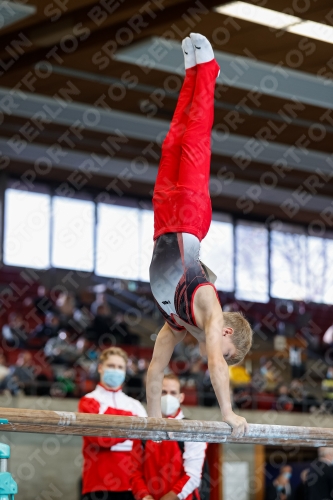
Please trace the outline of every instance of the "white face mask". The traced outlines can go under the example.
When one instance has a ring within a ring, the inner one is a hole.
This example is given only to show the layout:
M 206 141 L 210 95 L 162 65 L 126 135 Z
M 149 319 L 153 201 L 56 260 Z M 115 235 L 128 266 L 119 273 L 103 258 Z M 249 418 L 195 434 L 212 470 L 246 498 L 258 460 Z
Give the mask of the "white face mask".
M 169 394 L 161 396 L 161 410 L 163 415 L 168 416 L 172 415 L 179 409 L 180 405 L 180 404 L 179 400 L 175 397 Z

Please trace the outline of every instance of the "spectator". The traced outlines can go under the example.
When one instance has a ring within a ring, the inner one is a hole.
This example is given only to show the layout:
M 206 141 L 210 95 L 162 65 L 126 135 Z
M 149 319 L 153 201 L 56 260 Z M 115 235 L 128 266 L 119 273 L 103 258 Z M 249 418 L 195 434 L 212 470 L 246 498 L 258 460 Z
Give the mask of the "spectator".
M 100 354 L 100 350 L 94 346 L 87 347 L 85 342 L 84 342 L 82 350 L 80 357 L 76 360 L 75 364 L 83 369 L 86 374 L 87 378 L 93 380 L 98 381 L 98 371 L 97 373 L 98 365 L 98 361 Z
M 293 346 L 289 346 L 289 361 L 291 369 L 291 375 L 293 379 L 301 377 L 305 371 L 304 366 L 302 362 L 302 353 L 304 349 L 300 347 Z
M 97 293 L 96 296 L 96 300 L 91 304 L 90 309 L 91 313 L 95 316 L 99 315 L 107 317 L 111 317 L 112 313 L 111 314 L 111 309 L 108 303 L 106 293 Z
M 110 333 L 110 329 L 112 324 L 112 320 L 109 308 L 106 308 L 104 304 L 99 304 L 96 308 L 96 314 L 93 320 L 91 325 L 87 331 L 87 338 L 97 343 L 98 343 L 100 337 L 107 333 L 111 334 Z
M 129 377 L 126 383 L 126 391 L 129 396 L 139 400 L 139 401 L 143 401 L 144 392 L 145 394 L 143 383 L 143 378 L 141 373 L 139 373 L 139 368 L 138 361 L 135 357 L 130 357 L 128 365 L 128 371 Z
M 89 327 L 90 327 L 92 322 L 94 318 L 92 314 L 89 309 L 84 306 L 80 308 L 75 308 L 73 313 L 73 317 L 68 321 L 68 325 L 79 334 L 84 334 Z
M 266 500 L 289 500 L 293 498 L 293 491 L 290 483 L 290 479 L 292 475 L 292 467 L 287 465 L 280 468 L 280 472 L 278 476 L 269 486 L 266 493 Z
M 268 361 L 264 360 L 261 365 L 260 369 L 255 374 L 253 378 L 254 388 L 259 392 L 263 391 L 272 392 L 276 390 L 277 385 L 281 382 L 281 378 L 277 371 L 274 367 L 272 362 L 269 359 Z
M 37 296 L 33 301 L 35 307 L 38 313 L 43 316 L 54 309 L 54 305 L 48 296 L 45 286 L 41 285 L 39 285 L 37 291 Z
M 333 346 L 333 323 L 326 331 L 323 336 L 323 345 L 325 350 L 326 350 Z
M 276 402 L 275 406 L 277 411 L 292 411 L 294 407 L 293 399 L 291 397 L 289 392 L 289 388 L 286 384 L 282 384 L 278 387 L 276 397 Z
M 333 469 L 332 465 L 333 461 L 333 448 L 329 447 L 318 448 L 318 458 L 311 463 L 307 476 L 305 489 L 306 491 L 305 500 L 328 500 L 331 496 L 333 489 Z
M 326 377 L 322 382 L 321 386 L 322 390 L 322 394 L 325 401 L 333 404 L 333 368 L 331 365 L 327 370 Z
M 189 500 L 200 498 L 198 490 L 200 484 L 205 457 L 206 443 L 192 442 L 179 443 L 175 441 L 166 441 L 158 442 L 149 440 L 145 442 L 135 441 L 132 454 L 133 462 L 133 469 L 131 477 L 131 484 L 133 493 L 136 500 L 173 500 L 184 499 Z M 163 416 L 167 418 L 183 419 L 184 416 L 180 406 L 184 399 L 184 395 L 180 391 L 180 381 L 174 374 L 164 376 L 162 391 L 161 406 Z
M 202 361 L 202 357 L 200 353 L 200 349 L 198 341 L 190 334 L 187 334 L 182 341 L 175 346 L 174 353 L 172 357 L 174 363 L 178 363 L 180 366 L 184 365 L 181 369 L 182 376 L 200 372 Z
M 309 471 L 309 469 L 305 469 L 301 472 L 300 477 L 300 482 L 296 488 L 295 491 L 293 500 L 306 500 L 307 495 L 306 490 L 306 484 L 307 478 Z
M 71 344 L 68 331 L 60 330 L 57 336 L 48 340 L 45 345 L 44 349 L 44 353 L 47 358 L 51 358 L 48 361 L 59 364 L 71 364 L 77 360 L 80 356 L 82 351 L 82 346 L 80 350 L 77 344 Z
M 139 341 L 139 336 L 130 332 L 127 324 L 125 320 L 125 316 L 122 312 L 117 312 L 111 327 L 111 331 L 112 335 L 116 338 L 119 343 L 130 345 L 138 345 Z
M 34 367 L 32 356 L 30 352 L 26 351 L 19 353 L 15 366 L 10 366 L 8 375 L 4 378 L 1 384 L 2 390 L 8 390 L 14 395 L 18 395 L 23 391 L 27 396 L 35 392 L 33 387 L 37 372 L 35 365 Z
M 74 313 L 75 307 L 75 298 L 73 293 L 67 292 L 62 292 L 59 296 L 56 302 L 56 305 L 59 312 L 62 326 L 67 326 L 68 321 L 72 318 Z
M 55 382 L 52 386 L 49 394 L 53 397 L 61 397 L 61 398 L 74 396 L 76 387 L 75 380 L 76 374 L 74 368 L 66 368 L 61 370 L 57 373 L 55 378 Z
M 199 390 L 200 398 L 200 404 L 207 407 L 217 406 L 218 404 L 214 389 L 213 388 L 210 377 L 210 374 L 208 369 L 206 369 L 198 383 L 198 384 L 200 391 Z
M 146 374 L 149 366 L 150 361 L 149 360 L 144 358 L 140 358 L 138 361 L 138 369 L 140 374 L 142 375 Z
M 38 325 L 30 337 L 37 338 L 51 338 L 57 336 L 58 332 L 60 328 L 60 317 L 53 312 L 47 312 L 45 319 L 45 323 Z
M 5 357 L 3 353 L 0 352 L 0 385 L 2 382 L 6 377 L 9 373 L 10 370 L 8 366 L 7 367 L 7 362 Z
M 125 438 L 83 437 L 83 455 L 84 459 L 82 496 L 82 500 L 96 500 L 100 498 L 104 500 L 133 500 L 133 496 L 130 490 L 130 456 L 132 449 L 133 441 Z M 83 397 L 79 403 L 79 411 L 86 413 L 99 413 L 111 415 L 146 416 L 146 412 L 141 403 L 127 396 L 121 389 L 125 379 L 128 358 L 126 352 L 119 348 L 113 347 L 103 351 L 100 357 L 98 368 L 100 376 L 100 381 L 95 390 Z
M 2 328 L 2 334 L 3 338 L 6 342 L 7 346 L 18 348 L 26 347 L 25 346 L 28 339 L 28 334 L 26 331 L 22 314 L 17 312 L 11 312 L 8 317 L 8 324 L 5 324 Z
M 312 395 L 308 392 L 304 385 L 304 382 L 300 379 L 293 379 L 290 385 L 290 394 L 293 400 L 294 406 L 294 411 L 301 412 L 308 411 L 315 408 L 319 407 L 319 403 L 317 399 Z

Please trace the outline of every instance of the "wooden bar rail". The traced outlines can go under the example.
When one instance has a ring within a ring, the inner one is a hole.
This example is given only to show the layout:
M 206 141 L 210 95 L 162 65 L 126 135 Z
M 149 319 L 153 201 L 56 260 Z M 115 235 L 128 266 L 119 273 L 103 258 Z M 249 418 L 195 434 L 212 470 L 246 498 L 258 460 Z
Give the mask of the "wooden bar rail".
M 327 428 L 250 424 L 248 433 L 243 438 L 235 438 L 231 436 L 231 429 L 229 425 L 223 422 L 165 419 L 92 414 L 45 410 L 36 410 L 5 408 L 1 408 L 0 419 L 7 419 L 9 423 L 2 423 L 0 431 L 57 434 L 67 434 L 85 436 L 120 437 L 134 439 L 140 439 L 190 441 L 199 441 L 215 443 L 245 443 L 283 446 L 308 446 L 312 447 L 327 446 L 333 446 L 333 429 Z

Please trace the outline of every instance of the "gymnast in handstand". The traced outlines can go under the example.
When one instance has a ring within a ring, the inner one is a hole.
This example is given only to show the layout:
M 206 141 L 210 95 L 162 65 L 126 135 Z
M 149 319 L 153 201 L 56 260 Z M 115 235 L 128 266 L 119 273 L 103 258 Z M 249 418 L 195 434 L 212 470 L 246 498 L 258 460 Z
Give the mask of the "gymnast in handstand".
M 162 146 L 162 153 L 153 196 L 154 218 L 154 248 L 150 271 L 150 281 L 152 292 L 159 308 L 165 319 L 165 323 L 157 337 L 152 359 L 148 370 L 147 389 L 148 415 L 152 417 L 161 417 L 160 400 L 164 370 L 168 365 L 175 346 L 190 332 L 199 342 L 202 355 L 207 356 L 210 376 L 222 413 L 222 417 L 233 429 L 233 435 L 240 438 L 247 430 L 246 420 L 232 412 L 230 396 L 228 365 L 240 362 L 251 347 L 252 331 L 248 321 L 239 313 L 223 312 L 214 284 L 214 275 L 199 259 L 200 243 L 207 233 L 210 226 L 212 214 L 209 186 L 211 147 L 211 132 L 214 115 L 214 90 L 219 68 L 209 41 L 202 35 L 193 33 L 182 41 L 185 63 L 185 78 L 169 131 Z

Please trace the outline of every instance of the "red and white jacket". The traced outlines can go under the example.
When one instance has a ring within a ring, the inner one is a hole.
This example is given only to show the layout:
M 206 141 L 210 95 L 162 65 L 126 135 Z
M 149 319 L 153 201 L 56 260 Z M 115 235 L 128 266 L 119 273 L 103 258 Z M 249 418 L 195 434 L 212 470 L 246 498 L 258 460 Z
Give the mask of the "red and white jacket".
M 130 484 L 131 454 L 134 441 L 124 438 L 90 437 L 83 437 L 83 486 L 82 493 L 84 494 L 95 491 L 127 491 L 131 489 Z M 79 412 L 87 413 L 132 416 L 138 416 L 143 417 L 147 416 L 145 409 L 140 402 L 128 396 L 120 389 L 116 391 L 107 389 L 99 383 L 94 390 L 80 399 L 78 408 Z
M 132 462 L 131 487 L 136 500 L 142 500 L 145 496 L 150 495 L 156 500 L 158 500 L 167 493 L 172 491 L 177 495 L 180 500 L 191 500 L 199 497 L 197 489 L 200 485 L 207 444 L 200 442 L 185 442 L 183 455 L 177 442 L 171 441 L 156 442 L 148 440 L 143 448 L 141 441 L 134 441 L 132 453 Z M 179 419 L 184 418 L 183 412 L 180 409 L 178 413 L 174 418 Z

